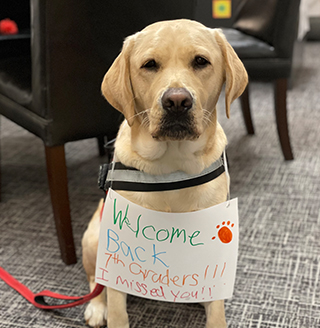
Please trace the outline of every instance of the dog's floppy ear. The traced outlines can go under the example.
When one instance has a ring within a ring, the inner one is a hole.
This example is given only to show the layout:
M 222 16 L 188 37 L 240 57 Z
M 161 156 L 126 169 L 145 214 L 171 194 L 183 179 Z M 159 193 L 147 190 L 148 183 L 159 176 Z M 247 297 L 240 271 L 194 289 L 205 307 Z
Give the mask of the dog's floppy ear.
M 130 69 L 129 58 L 134 41 L 132 36 L 126 39 L 123 45 L 122 51 L 115 60 L 105 75 L 101 87 L 102 93 L 107 100 L 113 107 L 122 112 L 131 127 L 132 123 L 133 124 L 135 112 L 134 103 L 134 97 L 131 84 L 130 73 Z
M 215 28 L 214 32 L 216 40 L 221 50 L 223 57 L 225 65 L 225 78 L 226 82 L 225 95 L 226 114 L 229 119 L 230 113 L 230 106 L 232 102 L 242 94 L 246 87 L 248 82 L 248 76 L 243 64 L 231 46 L 227 41 L 224 35 L 221 30 Z

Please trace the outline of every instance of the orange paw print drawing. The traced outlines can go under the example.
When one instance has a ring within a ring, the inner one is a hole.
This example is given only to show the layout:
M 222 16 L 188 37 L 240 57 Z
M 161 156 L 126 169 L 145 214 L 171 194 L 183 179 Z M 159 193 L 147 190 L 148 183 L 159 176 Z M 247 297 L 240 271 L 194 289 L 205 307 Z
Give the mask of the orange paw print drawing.
M 226 222 L 224 221 L 220 224 L 222 225 L 217 225 L 216 228 L 219 229 L 218 232 L 218 236 L 221 242 L 226 243 L 226 244 L 231 242 L 233 237 L 233 235 L 231 229 L 232 228 L 234 227 L 234 223 L 230 224 L 232 223 L 230 221 Z M 213 240 L 217 237 L 213 236 L 212 239 Z

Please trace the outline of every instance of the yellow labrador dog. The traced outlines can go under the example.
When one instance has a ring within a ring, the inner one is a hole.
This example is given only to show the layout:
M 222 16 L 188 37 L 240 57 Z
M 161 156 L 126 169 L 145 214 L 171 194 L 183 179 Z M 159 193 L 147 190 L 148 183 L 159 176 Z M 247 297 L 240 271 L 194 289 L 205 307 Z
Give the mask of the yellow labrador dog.
M 243 65 L 219 29 L 210 29 L 197 22 L 188 20 L 175 20 L 155 23 L 126 39 L 121 52 L 105 75 L 102 85 L 102 93 L 111 105 L 124 114 L 125 120 L 121 126 L 115 145 L 115 155 L 121 163 L 152 175 L 162 175 L 180 171 L 190 174 L 200 173 L 218 159 L 225 149 L 227 142 L 225 134 L 217 120 L 216 104 L 224 84 L 226 113 L 229 118 L 230 104 L 241 95 L 247 84 L 247 74 Z M 228 183 L 226 175 L 222 174 L 217 178 L 207 183 L 197 186 L 173 191 L 151 192 L 138 192 L 118 191 L 127 199 L 146 208 L 166 212 L 187 212 L 201 210 L 225 201 L 227 197 Z M 86 323 L 93 327 L 99 327 L 107 323 L 108 328 L 129 328 L 129 323 L 126 308 L 126 294 L 107 287 L 107 291 L 91 301 L 85 312 Z M 95 284 L 94 279 L 99 227 L 100 204 L 83 237 L 83 262 L 92 291 Z M 206 317 L 206 328 L 219 328 L 226 327 L 223 300 L 205 303 Z

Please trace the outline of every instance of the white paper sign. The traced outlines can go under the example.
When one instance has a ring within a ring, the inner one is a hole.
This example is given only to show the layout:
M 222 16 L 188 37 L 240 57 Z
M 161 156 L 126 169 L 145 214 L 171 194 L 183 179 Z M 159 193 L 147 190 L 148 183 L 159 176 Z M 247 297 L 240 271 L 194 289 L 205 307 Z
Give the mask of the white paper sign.
M 233 292 L 237 262 L 238 246 L 238 214 L 237 199 L 195 212 L 183 213 L 168 213 L 149 210 L 128 201 L 113 190 L 109 190 L 105 205 L 101 224 L 96 269 L 96 282 L 127 293 L 156 300 L 176 302 L 202 302 L 230 298 Z

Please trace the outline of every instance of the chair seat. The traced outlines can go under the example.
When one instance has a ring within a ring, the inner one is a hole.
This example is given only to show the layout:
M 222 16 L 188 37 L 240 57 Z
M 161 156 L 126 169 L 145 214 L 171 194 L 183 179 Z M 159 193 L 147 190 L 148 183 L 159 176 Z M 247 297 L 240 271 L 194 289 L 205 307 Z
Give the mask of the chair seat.
M 16 102 L 21 105 L 26 107 L 30 107 L 32 101 L 31 84 L 31 60 L 30 56 L 23 56 L 19 57 L 7 58 L 0 61 L 0 94 L 5 96 Z
M 240 59 L 267 58 L 272 58 L 276 57 L 275 49 L 269 44 L 249 35 L 245 34 L 238 30 L 230 28 L 222 28 L 223 32 L 225 35 L 228 41 L 235 50 L 238 55 Z
M 279 78 L 289 78 L 291 71 L 291 58 L 280 58 L 273 47 L 267 43 L 233 28 L 222 28 L 223 31 L 228 41 L 234 49 L 237 54 L 242 61 L 246 69 L 250 79 L 261 80 L 273 80 Z

